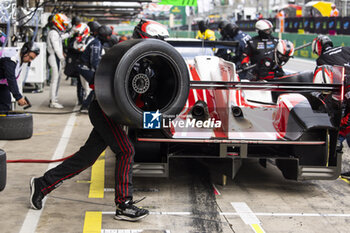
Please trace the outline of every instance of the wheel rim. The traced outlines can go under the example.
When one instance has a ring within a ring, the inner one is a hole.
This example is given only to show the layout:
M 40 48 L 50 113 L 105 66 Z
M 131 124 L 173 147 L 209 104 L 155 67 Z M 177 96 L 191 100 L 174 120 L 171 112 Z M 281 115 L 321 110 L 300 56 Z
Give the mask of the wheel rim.
M 159 110 L 163 113 L 176 99 L 176 95 L 178 91 L 178 80 L 180 76 L 179 72 L 175 69 L 176 65 L 174 61 L 164 54 L 151 52 L 151 53 L 144 54 L 137 58 L 130 67 L 127 73 L 127 96 L 133 107 L 139 111 L 154 111 Z

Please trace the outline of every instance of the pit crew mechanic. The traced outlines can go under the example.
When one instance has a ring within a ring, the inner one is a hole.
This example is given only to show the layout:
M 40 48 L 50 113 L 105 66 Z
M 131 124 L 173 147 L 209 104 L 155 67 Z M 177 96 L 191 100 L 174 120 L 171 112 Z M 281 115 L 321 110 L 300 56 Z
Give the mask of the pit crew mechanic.
M 237 24 L 233 23 L 227 23 L 220 31 L 220 32 L 222 36 L 222 41 L 238 41 L 239 45 L 237 47 L 227 50 L 229 49 L 219 49 L 217 53 L 215 55 L 224 59 L 228 61 L 230 61 L 236 64 L 236 67 L 239 67 L 243 59 L 243 53 L 246 49 L 248 41 L 252 39 L 251 36 L 245 33 L 240 30 Z M 246 72 L 241 72 L 239 76 L 243 80 L 246 76 Z
M 50 65 L 52 78 L 51 76 L 50 93 L 50 102 L 49 107 L 52 108 L 62 109 L 64 107 L 58 101 L 58 94 L 59 86 L 61 71 L 65 65 L 65 57 L 63 51 L 63 40 L 68 38 L 70 35 L 69 33 L 65 33 L 70 26 L 70 19 L 66 15 L 58 13 L 54 15 L 52 19 L 53 26 L 49 32 L 47 38 L 48 63 Z
M 87 39 L 87 44 L 85 49 L 81 56 L 82 64 L 78 66 L 78 70 L 81 76 L 87 81 L 89 85 L 93 85 L 94 81 L 94 76 L 102 54 L 103 54 L 103 44 L 108 42 L 112 33 L 111 28 L 105 25 L 103 25 L 98 28 L 98 33 L 95 39 L 92 40 L 93 36 L 89 36 Z M 93 91 L 91 91 L 88 96 L 84 100 L 81 109 L 82 113 L 87 110 L 92 100 L 94 95 Z M 84 80 L 81 80 L 83 84 Z M 87 88 L 85 86 L 86 90 L 87 92 Z
M 42 209 L 42 201 L 45 196 L 61 184 L 65 180 L 71 178 L 92 165 L 108 145 L 117 156 L 115 178 L 115 195 L 116 213 L 114 218 L 118 220 L 136 221 L 145 217 L 149 214 L 148 210 L 139 208 L 134 205 L 136 203 L 133 199 L 132 169 L 133 165 L 134 148 L 132 143 L 123 129 L 122 126 L 112 120 L 103 112 L 96 99 L 94 99 L 91 104 L 89 110 L 89 117 L 94 127 L 86 143 L 72 156 L 56 167 L 46 172 L 42 177 L 36 178 L 32 178 L 30 184 L 31 193 L 30 198 L 30 202 L 33 209 Z M 139 24 L 135 27 L 133 37 L 136 38 L 164 38 L 166 29 L 162 30 L 159 34 L 153 34 L 147 33 L 148 27 L 141 26 L 150 22 L 141 20 Z M 102 46 L 100 39 L 96 38 L 92 43 L 94 42 L 93 52 L 101 52 Z M 152 30 L 153 33 L 156 31 Z
M 208 20 L 202 20 L 198 22 L 198 29 L 196 39 L 202 39 L 211 41 L 215 41 L 215 32 L 210 29 L 209 28 L 209 24 Z
M 249 79 L 257 80 L 267 80 L 272 79 L 276 77 L 280 77 L 286 75 L 281 67 L 282 66 L 275 66 L 276 62 L 274 60 L 274 52 L 277 45 L 279 39 L 272 36 L 272 32 L 273 26 L 271 22 L 267 20 L 263 19 L 258 21 L 255 25 L 256 30 L 258 31 L 258 35 L 253 37 L 252 39 L 248 41 L 248 45 L 243 53 L 243 57 L 241 65 L 243 69 L 249 66 L 249 62 L 256 65 L 252 72 L 254 76 Z
M 11 92 L 14 97 L 20 106 L 24 106 L 28 104 L 27 102 L 20 92 L 16 81 L 21 73 L 22 67 L 24 63 L 29 63 L 35 59 L 40 53 L 40 49 L 32 42 L 26 42 L 15 56 L 6 56 L 5 50 L 3 56 L 0 60 L 0 112 L 7 112 L 12 109 L 11 102 Z
M 340 126 L 340 128 L 337 145 L 337 150 L 338 152 L 342 151 L 343 145 L 345 139 L 350 147 L 350 84 L 349 80 L 350 70 L 350 47 L 333 47 L 333 43 L 329 37 L 324 35 L 319 35 L 313 40 L 312 45 L 312 51 L 319 56 L 316 61 L 317 66 L 326 65 L 336 65 L 345 67 L 345 78 L 344 105 L 343 107 L 344 111 Z M 350 171 L 348 172 L 342 173 L 342 177 L 350 179 Z

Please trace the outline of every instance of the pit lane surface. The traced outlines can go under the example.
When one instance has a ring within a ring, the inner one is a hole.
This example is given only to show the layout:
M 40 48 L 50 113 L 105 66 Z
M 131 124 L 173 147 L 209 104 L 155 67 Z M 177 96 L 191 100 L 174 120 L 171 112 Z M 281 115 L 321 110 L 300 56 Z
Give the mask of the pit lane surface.
M 134 200 L 147 196 L 139 205 L 150 210 L 152 214 L 140 222 L 134 223 L 117 221 L 112 218 L 115 210 L 113 203 L 114 196 L 113 187 L 114 157 L 108 149 L 100 158 L 94 167 L 67 181 L 60 187 L 49 195 L 42 211 L 29 210 L 29 177 L 42 175 L 48 168 L 57 164 L 8 164 L 8 172 L 7 185 L 4 191 L 0 193 L 1 216 L 0 225 L 1 232 L 37 232 L 41 233 L 54 232 L 206 232 L 348 232 L 350 215 L 349 184 L 341 179 L 330 181 L 314 181 L 298 182 L 285 180 L 278 169 L 269 164 L 267 170 L 253 160 L 245 162 L 234 180 L 227 179 L 226 187 L 222 185 L 221 170 L 226 169 L 225 165 L 208 161 L 201 162 L 197 160 L 174 160 L 170 169 L 171 178 L 134 178 L 135 189 Z M 9 159 L 52 159 L 72 154 L 84 143 L 91 129 L 87 115 L 79 114 L 69 114 L 67 115 L 34 115 L 34 135 L 30 140 L 14 141 L 0 141 L 0 147 L 5 150 Z M 26 94 L 34 106 L 31 111 L 53 111 L 48 108 L 48 87 L 44 93 Z M 63 80 L 60 97 L 67 110 L 73 110 L 75 101 L 75 87 L 69 86 L 68 82 Z M 344 155 L 344 170 L 350 169 L 349 150 L 347 146 Z M 300 67 L 307 63 L 304 61 L 294 61 L 292 68 Z

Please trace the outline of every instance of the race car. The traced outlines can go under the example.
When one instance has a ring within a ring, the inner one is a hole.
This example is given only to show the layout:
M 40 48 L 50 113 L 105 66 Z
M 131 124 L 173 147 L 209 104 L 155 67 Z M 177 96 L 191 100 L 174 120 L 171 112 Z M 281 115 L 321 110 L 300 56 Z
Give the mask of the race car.
M 335 179 L 339 176 L 341 163 L 341 154 L 336 152 L 336 145 L 342 111 L 344 72 L 343 67 L 321 67 L 315 72 L 305 72 L 286 76 L 270 81 L 254 81 L 240 80 L 235 64 L 213 56 L 213 48 L 223 48 L 233 46 L 235 42 L 208 42 L 192 40 L 173 40 L 137 39 L 123 42 L 111 48 L 103 57 L 96 73 L 95 83 L 96 97 L 105 113 L 117 122 L 127 126 L 129 137 L 133 139 L 135 146 L 135 175 L 150 176 L 168 176 L 168 158 L 177 157 L 204 157 L 222 159 L 229 159 L 232 163 L 232 179 L 237 172 L 243 159 L 258 159 L 262 162 L 273 160 L 285 178 L 297 180 L 318 179 Z

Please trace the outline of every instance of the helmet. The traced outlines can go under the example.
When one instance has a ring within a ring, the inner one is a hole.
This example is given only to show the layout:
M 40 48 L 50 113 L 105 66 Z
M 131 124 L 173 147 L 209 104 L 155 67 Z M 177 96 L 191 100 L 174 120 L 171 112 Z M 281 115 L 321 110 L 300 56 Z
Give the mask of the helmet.
M 81 22 L 80 18 L 78 16 L 74 16 L 72 19 L 72 25 L 76 26 L 80 24 Z
M 282 66 L 286 64 L 288 62 L 289 58 L 293 56 L 294 52 L 294 46 L 292 42 L 287 40 L 279 40 L 275 50 L 275 63 L 276 61 L 277 65 Z
M 24 43 L 20 51 L 21 56 L 22 56 L 30 52 L 32 52 L 36 54 L 38 56 L 40 53 L 40 49 L 34 42 L 30 41 L 25 43 Z
M 263 20 L 258 20 L 255 25 L 255 27 L 258 32 L 260 36 L 267 36 L 271 34 L 272 32 L 273 27 L 272 23 L 268 20 L 262 19 Z
M 53 24 L 55 25 L 58 30 L 59 28 L 59 30 L 64 32 L 69 27 L 71 22 L 69 18 L 65 15 L 60 13 L 56 14 L 55 14 L 52 19 Z
M 118 37 L 115 35 L 111 35 L 111 37 L 109 41 L 109 44 L 112 46 L 118 43 L 119 41 Z
M 96 35 L 98 33 L 98 29 L 101 25 L 96 21 L 90 21 L 92 22 L 88 22 L 88 25 L 90 29 L 92 35 Z
M 169 37 L 169 33 L 166 27 L 166 26 L 155 21 L 149 20 L 144 20 L 142 19 L 136 27 L 135 25 L 134 31 L 132 36 L 134 39 L 143 38 L 143 39 L 148 38 L 163 39 Z
M 317 67 L 314 73 L 313 82 L 314 83 L 324 83 L 329 84 L 333 83 L 333 67 L 330 65 L 324 65 Z
M 83 23 L 81 23 L 79 24 L 73 28 L 73 31 L 77 34 L 76 39 L 78 42 L 82 42 L 84 38 L 87 38 L 89 36 L 90 32 L 90 30 L 87 24 Z
M 229 23 L 225 20 L 221 21 L 220 21 L 218 25 L 218 30 L 220 31 L 224 30 L 222 29 Z
M 324 35 L 320 35 L 315 38 L 314 39 L 312 43 L 312 51 L 316 54 L 320 56 L 325 48 L 328 47 L 333 47 L 333 43 L 329 37 Z
M 106 42 L 110 39 L 109 38 L 112 34 L 112 30 L 109 26 L 103 25 L 98 28 L 98 37 L 102 42 Z
M 209 20 L 202 20 L 197 23 L 198 24 L 198 28 L 202 33 L 206 31 L 208 29 L 209 25 Z
M 224 28 L 223 30 L 225 35 L 227 36 L 227 35 L 231 37 L 233 37 L 237 35 L 239 29 L 237 24 L 233 23 L 228 23 Z

